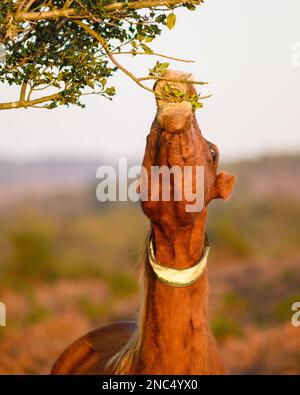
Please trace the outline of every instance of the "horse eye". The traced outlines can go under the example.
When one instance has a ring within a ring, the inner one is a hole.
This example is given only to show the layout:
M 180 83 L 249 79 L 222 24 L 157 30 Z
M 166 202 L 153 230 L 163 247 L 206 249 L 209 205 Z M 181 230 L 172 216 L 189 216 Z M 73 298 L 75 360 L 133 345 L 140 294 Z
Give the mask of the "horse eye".
M 213 147 L 211 143 L 208 144 L 210 150 L 213 161 L 215 162 L 217 157 L 217 154 Z
M 212 149 L 210 149 L 213 161 L 216 161 L 217 154 L 216 154 L 215 150 L 211 148 Z

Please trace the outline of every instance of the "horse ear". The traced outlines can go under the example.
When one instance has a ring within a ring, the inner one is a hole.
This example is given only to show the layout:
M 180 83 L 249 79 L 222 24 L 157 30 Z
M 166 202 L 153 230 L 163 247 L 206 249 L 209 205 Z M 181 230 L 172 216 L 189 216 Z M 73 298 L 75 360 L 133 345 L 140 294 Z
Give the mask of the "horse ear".
M 215 196 L 213 197 L 217 198 L 221 198 L 225 200 L 227 200 L 230 196 L 232 194 L 235 182 L 235 176 L 227 173 L 225 172 L 221 172 L 217 177 L 214 184 Z

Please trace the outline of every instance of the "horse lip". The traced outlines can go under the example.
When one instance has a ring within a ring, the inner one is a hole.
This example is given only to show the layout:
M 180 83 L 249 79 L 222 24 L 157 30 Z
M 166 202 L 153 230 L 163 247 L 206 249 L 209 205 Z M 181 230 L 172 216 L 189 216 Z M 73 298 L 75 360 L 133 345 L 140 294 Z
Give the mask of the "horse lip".
M 162 129 L 170 133 L 179 133 L 183 132 L 191 125 L 193 116 L 193 111 L 191 103 L 186 101 L 178 103 L 167 103 L 163 105 L 158 108 L 157 119 L 159 124 Z

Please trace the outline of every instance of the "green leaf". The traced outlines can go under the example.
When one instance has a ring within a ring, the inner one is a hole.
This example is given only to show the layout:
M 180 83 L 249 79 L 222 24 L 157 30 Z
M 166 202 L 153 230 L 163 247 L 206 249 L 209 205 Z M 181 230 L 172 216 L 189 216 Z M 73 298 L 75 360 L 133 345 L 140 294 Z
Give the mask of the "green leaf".
M 100 82 L 102 86 L 103 89 L 106 85 L 107 81 L 108 80 L 104 78 L 100 80 Z
M 136 39 L 141 42 L 146 38 L 142 35 L 140 34 L 139 34 L 137 34 Z
M 94 85 L 93 81 L 89 80 L 88 79 L 87 84 L 90 88 L 94 89 Z
M 194 11 L 196 9 L 195 5 L 191 4 L 186 4 L 186 8 L 189 10 Z
M 183 92 L 181 92 L 178 90 L 174 90 L 173 92 L 176 97 L 178 98 L 182 98 L 184 96 Z
M 199 108 L 202 108 L 203 107 L 203 103 L 197 102 L 192 102 L 192 106 L 194 110 L 195 108 L 195 110 Z
M 167 17 L 163 14 L 162 14 L 158 16 L 157 16 L 155 20 L 157 23 L 164 23 L 166 18 Z
M 173 13 L 172 13 L 168 15 L 167 20 L 167 26 L 170 30 L 173 29 L 176 23 L 176 15 Z
M 166 93 L 170 93 L 171 89 L 170 91 L 170 87 L 169 84 L 167 84 L 164 86 L 164 90 Z
M 143 49 L 146 54 L 152 54 L 153 52 L 153 50 L 151 48 L 144 44 L 141 44 L 142 49 Z

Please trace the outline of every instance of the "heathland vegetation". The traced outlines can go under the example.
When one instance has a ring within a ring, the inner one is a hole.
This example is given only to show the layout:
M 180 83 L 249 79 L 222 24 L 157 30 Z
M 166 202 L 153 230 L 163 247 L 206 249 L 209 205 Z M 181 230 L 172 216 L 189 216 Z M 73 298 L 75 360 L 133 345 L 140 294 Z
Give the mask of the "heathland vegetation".
M 81 164 L 29 164 L 17 167 L 8 162 L 0 165 L 0 301 L 5 303 L 7 310 L 7 327 L 0 327 L 0 373 L 41 373 L 49 371 L 51 364 L 62 349 L 78 336 L 102 324 L 113 320 L 134 318 L 138 303 L 138 291 L 139 261 L 143 255 L 148 225 L 137 203 L 98 203 L 95 197 L 95 181 L 89 181 L 89 176 L 94 174 L 94 163 L 82 164 L 84 171 L 77 181 L 72 175 Z M 300 214 L 299 191 L 300 156 L 286 156 L 228 165 L 224 168 L 236 173 L 238 180 L 234 196 L 228 203 L 216 202 L 211 206 L 208 223 L 208 232 L 212 249 L 209 261 L 211 326 L 219 342 L 230 371 L 240 373 L 300 373 L 300 329 L 291 326 L 292 304 L 300 301 Z M 41 182 L 52 173 L 51 182 Z M 59 165 L 68 176 L 56 171 Z

